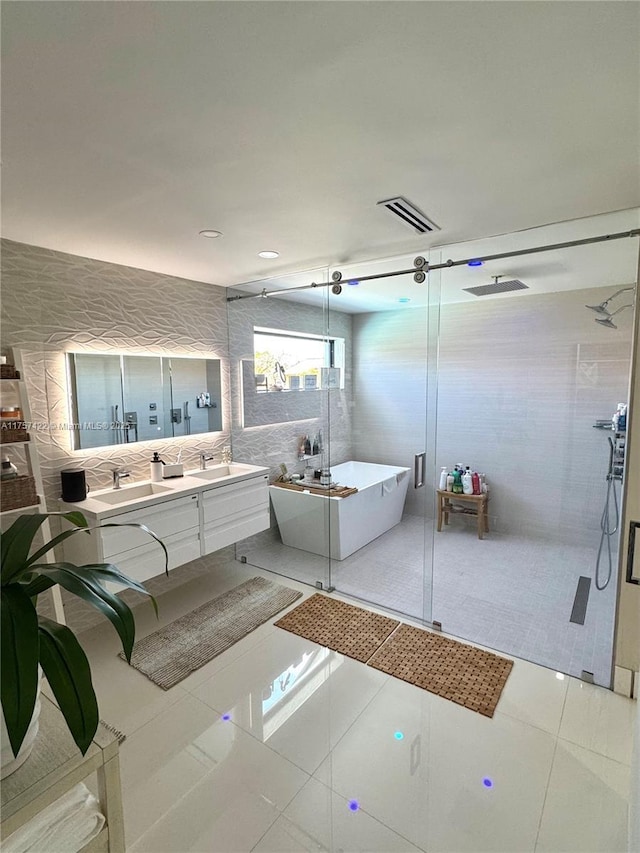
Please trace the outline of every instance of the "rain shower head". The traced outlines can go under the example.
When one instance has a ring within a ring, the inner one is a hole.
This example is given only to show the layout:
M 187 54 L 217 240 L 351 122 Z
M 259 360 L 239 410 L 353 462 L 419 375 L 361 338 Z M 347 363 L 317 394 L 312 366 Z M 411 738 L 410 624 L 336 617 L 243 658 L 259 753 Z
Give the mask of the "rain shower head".
M 604 318 L 596 318 L 595 322 L 600 324 L 608 328 L 618 329 L 617 325 L 613 322 L 612 318 L 619 313 L 624 310 L 628 308 L 633 308 L 633 303 L 622 306 L 612 313 L 610 315 L 607 311 L 607 316 Z
M 604 318 L 596 318 L 595 322 L 600 324 L 609 328 L 617 329 L 618 328 L 612 321 L 610 316 Z M 586 307 L 591 307 L 590 305 Z
M 633 291 L 636 288 L 633 286 L 629 286 L 620 289 L 607 299 L 597 305 L 586 305 L 587 308 L 597 313 L 606 317 L 613 316 L 607 307 L 610 302 L 623 292 Z M 602 322 L 599 319 L 598 322 Z

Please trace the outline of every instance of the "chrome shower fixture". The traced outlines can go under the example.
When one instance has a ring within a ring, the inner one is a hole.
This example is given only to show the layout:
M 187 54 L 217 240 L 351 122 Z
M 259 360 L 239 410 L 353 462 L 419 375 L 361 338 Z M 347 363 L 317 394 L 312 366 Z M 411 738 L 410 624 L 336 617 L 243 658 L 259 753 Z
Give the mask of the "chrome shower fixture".
M 586 305 L 586 307 L 601 315 L 612 316 L 607 307 L 610 302 L 622 293 L 635 290 L 635 286 L 631 286 L 620 289 L 607 299 L 597 305 Z
M 615 311 L 604 318 L 596 318 L 595 322 L 596 322 L 608 328 L 618 329 L 617 325 L 612 321 L 612 317 L 624 310 L 628 308 L 633 308 L 633 303 L 622 306 Z

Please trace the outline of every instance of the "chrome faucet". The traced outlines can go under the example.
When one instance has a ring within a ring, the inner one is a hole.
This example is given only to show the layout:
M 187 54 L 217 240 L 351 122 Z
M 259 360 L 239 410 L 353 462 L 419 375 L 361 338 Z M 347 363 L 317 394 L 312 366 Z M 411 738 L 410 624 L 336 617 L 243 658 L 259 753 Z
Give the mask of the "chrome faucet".
M 203 451 L 200 454 L 200 470 L 205 470 L 207 461 L 211 461 L 214 460 L 214 455 Z
M 124 469 L 117 468 L 112 470 L 112 475 L 113 489 L 120 489 L 120 480 L 122 479 L 131 477 L 131 472 Z

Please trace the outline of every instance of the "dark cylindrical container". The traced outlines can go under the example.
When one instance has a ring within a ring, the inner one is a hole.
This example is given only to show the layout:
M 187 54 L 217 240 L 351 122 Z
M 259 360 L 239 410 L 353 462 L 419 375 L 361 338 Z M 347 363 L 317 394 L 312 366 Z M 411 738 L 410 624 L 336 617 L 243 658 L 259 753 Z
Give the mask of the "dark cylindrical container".
M 66 502 L 77 502 L 85 500 L 87 496 L 87 490 L 85 471 L 84 469 L 66 469 L 61 471 L 62 500 Z

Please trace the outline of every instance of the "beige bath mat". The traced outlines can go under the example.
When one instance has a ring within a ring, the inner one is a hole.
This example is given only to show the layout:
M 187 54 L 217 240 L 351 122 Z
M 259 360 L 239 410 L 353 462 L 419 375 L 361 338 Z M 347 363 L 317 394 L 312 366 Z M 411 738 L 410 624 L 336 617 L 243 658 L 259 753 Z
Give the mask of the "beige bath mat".
M 395 620 L 320 594 L 314 594 L 275 623 L 275 625 L 361 662 L 366 662 L 400 623 Z
M 214 599 L 159 630 L 135 643 L 131 664 L 164 690 L 169 689 L 221 653 L 299 598 L 303 594 L 260 577 L 255 577 Z

